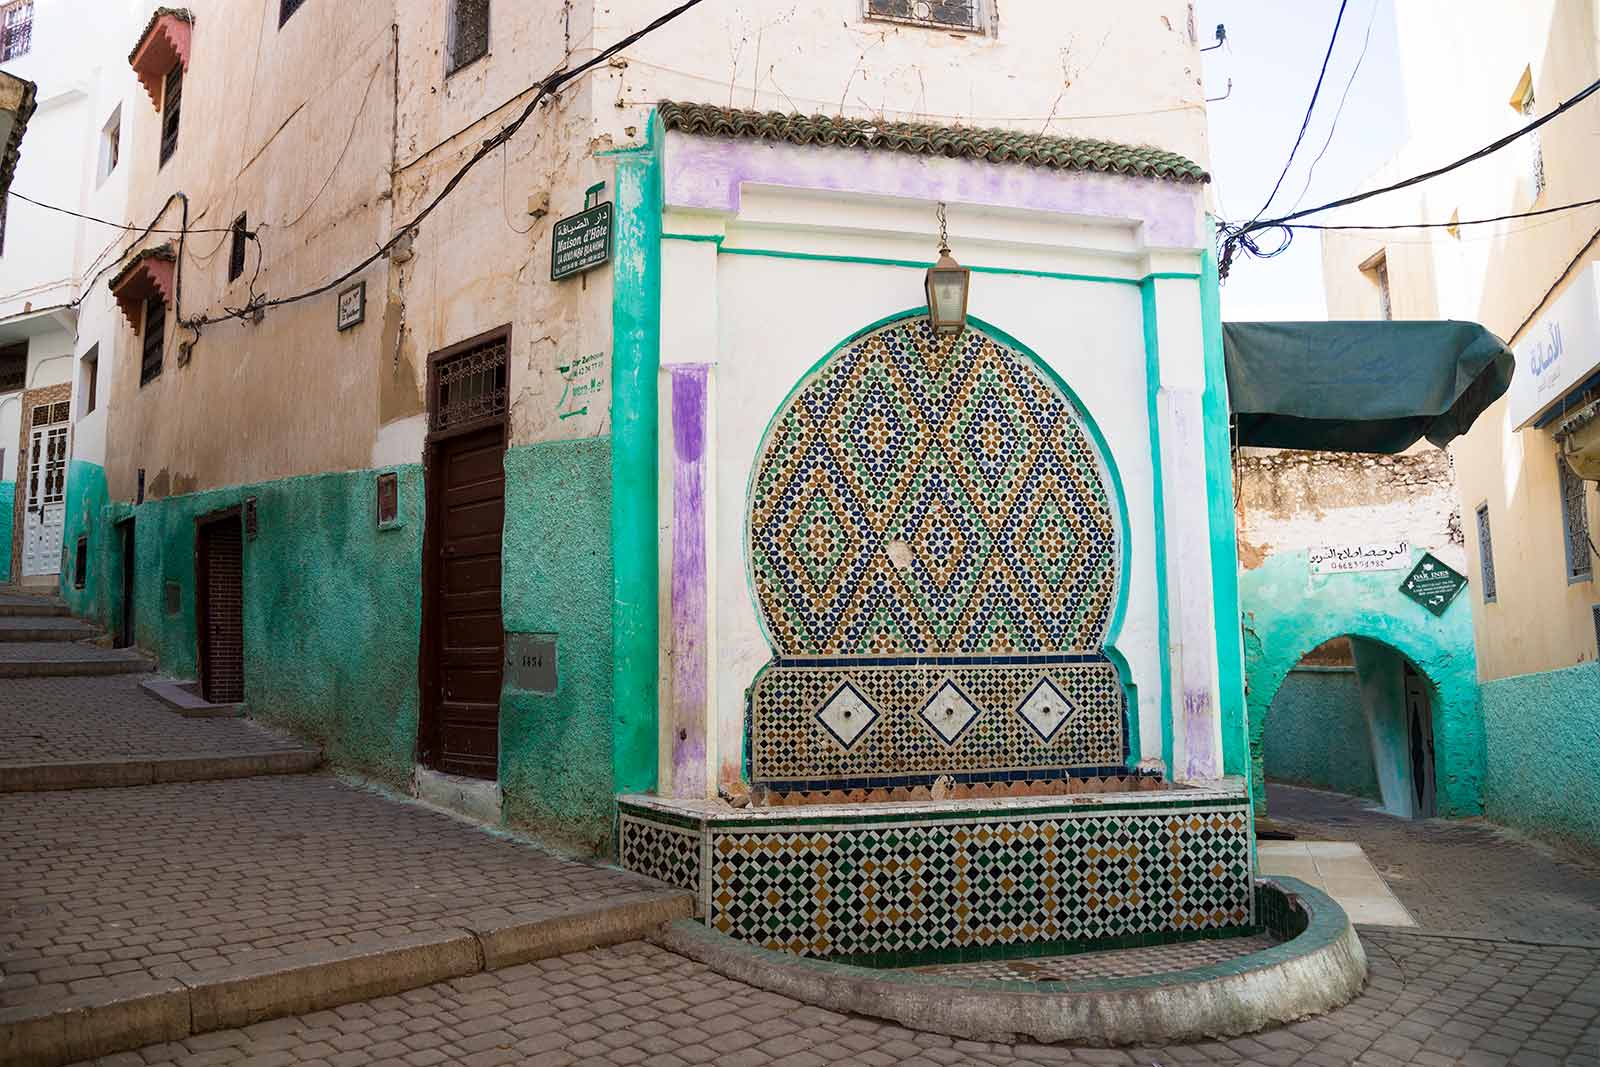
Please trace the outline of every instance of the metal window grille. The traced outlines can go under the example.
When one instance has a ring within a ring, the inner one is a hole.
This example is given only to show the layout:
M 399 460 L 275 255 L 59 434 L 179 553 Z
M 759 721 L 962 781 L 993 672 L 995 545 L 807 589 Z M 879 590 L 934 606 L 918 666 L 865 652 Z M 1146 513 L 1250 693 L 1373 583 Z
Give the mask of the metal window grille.
M 1542 150 L 1540 131 L 1536 130 L 1527 135 L 1526 150 L 1529 154 L 1529 166 L 1533 178 L 1535 197 L 1540 196 L 1546 187 L 1546 176 Z M 1534 114 L 1534 96 L 1530 91 L 1523 99 L 1520 111 L 1523 116 L 1531 118 Z
M 28 353 L 28 342 L 20 342 L 0 348 L 0 393 L 23 389 L 26 383 L 26 376 Z
M 244 269 L 246 254 L 247 218 L 245 214 L 241 214 L 231 225 L 231 243 L 228 276 L 230 281 L 238 279 L 242 274 Z
M 298 9 L 305 0 L 280 0 L 280 17 L 279 24 L 281 28 L 286 22 Z
M 938 28 L 978 31 L 982 29 L 978 0 L 866 0 L 866 13 L 869 18 L 884 19 Z
M 50 410 L 50 417 L 49 421 L 52 423 L 63 423 L 69 421 L 70 417 L 70 402 L 66 401 L 63 401 L 53 404 Z
M 497 417 L 507 410 L 507 340 L 501 337 L 441 361 L 437 366 L 434 403 L 431 422 L 433 432 L 449 429 Z
M 1586 482 L 1573 471 L 1564 456 L 1558 455 L 1566 561 L 1566 571 L 1569 582 L 1588 580 L 1593 573 L 1586 495 Z
M 162 130 L 159 161 L 163 165 L 175 151 L 178 135 L 181 106 L 183 71 L 181 64 L 175 64 L 166 77 L 162 109 L 161 126 Z
M 55 504 L 63 501 L 66 465 L 67 429 L 63 426 L 33 438 L 27 454 L 29 476 L 27 500 L 30 506 Z M 53 423 L 50 406 L 34 407 L 29 429 Z
M 0 61 L 6 61 L 25 55 L 30 50 L 33 7 L 32 0 L 23 0 L 6 5 L 0 13 Z
M 1479 507 L 1476 511 L 1480 559 L 1482 598 L 1485 603 L 1496 602 L 1497 595 L 1490 520 L 1487 504 Z
M 140 382 L 141 387 L 161 375 L 163 361 L 165 316 L 165 303 L 159 295 L 153 295 L 146 299 L 144 314 Z
M 1595 628 L 1597 651 L 1597 657 L 1600 657 L 1600 604 L 1595 604 L 1592 609 L 1593 620 Z
M 488 53 L 490 0 L 452 0 L 447 53 L 449 57 L 449 72 L 453 72 Z

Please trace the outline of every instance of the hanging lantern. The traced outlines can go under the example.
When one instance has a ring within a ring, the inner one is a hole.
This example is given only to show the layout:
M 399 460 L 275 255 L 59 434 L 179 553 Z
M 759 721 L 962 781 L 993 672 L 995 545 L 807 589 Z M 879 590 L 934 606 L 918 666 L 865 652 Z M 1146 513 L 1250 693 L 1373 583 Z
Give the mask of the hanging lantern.
M 937 209 L 940 226 L 940 257 L 937 263 L 927 271 L 925 285 L 930 323 L 936 334 L 959 334 L 965 329 L 971 274 L 970 269 L 960 265 L 950 254 L 945 216 L 945 207 L 942 202 Z

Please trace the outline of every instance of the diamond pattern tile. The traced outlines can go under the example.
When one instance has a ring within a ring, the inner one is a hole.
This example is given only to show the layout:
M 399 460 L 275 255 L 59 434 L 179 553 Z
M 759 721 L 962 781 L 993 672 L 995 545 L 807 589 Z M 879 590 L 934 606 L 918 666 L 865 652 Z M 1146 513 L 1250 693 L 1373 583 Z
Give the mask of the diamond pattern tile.
M 979 713 L 977 709 L 953 681 L 946 680 L 930 698 L 921 711 L 921 716 L 946 745 L 956 741 Z
M 864 731 L 869 728 L 878 716 L 873 708 L 850 683 L 845 683 L 839 687 L 817 713 L 817 719 L 845 749 L 850 748 Z
M 1048 743 L 1075 712 L 1075 708 L 1048 678 L 1041 678 L 1018 708 L 1018 714 L 1044 742 Z

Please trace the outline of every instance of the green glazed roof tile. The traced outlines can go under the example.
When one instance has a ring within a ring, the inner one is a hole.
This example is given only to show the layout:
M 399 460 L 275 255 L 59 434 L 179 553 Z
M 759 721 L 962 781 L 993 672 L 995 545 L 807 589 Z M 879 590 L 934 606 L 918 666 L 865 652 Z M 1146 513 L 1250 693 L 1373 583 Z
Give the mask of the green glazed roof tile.
M 756 139 L 797 144 L 889 150 L 922 155 L 977 159 L 995 163 L 1016 163 L 1058 169 L 1087 170 L 1183 182 L 1208 182 L 1210 176 L 1197 164 L 1183 156 L 1154 147 L 999 129 L 917 123 L 881 122 L 869 119 L 765 112 L 668 101 L 658 105 L 658 113 L 666 129 L 705 136 Z

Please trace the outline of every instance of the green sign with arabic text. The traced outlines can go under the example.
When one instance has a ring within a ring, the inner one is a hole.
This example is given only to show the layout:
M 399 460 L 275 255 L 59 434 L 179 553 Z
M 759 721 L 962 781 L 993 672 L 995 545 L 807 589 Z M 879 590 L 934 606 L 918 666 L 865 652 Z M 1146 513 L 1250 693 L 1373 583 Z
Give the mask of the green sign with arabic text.
M 1400 591 L 1436 616 L 1442 616 L 1452 601 L 1467 584 L 1467 578 L 1429 553 L 1424 554 L 1402 584 Z

